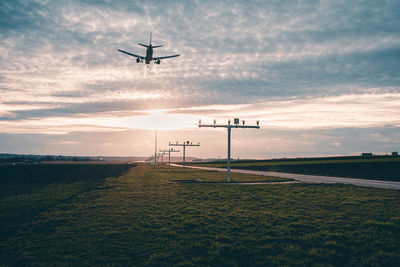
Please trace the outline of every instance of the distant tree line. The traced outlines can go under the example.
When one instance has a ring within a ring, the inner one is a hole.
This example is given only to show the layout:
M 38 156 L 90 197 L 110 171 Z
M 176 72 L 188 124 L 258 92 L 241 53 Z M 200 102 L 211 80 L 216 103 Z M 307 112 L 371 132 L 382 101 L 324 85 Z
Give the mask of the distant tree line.
M 0 154 L 0 162 L 7 163 L 35 163 L 35 162 L 39 163 L 43 161 L 72 161 L 77 162 L 84 161 L 88 161 L 92 160 L 91 158 L 87 157 L 69 156 L 55 155 L 30 155 L 8 154 Z

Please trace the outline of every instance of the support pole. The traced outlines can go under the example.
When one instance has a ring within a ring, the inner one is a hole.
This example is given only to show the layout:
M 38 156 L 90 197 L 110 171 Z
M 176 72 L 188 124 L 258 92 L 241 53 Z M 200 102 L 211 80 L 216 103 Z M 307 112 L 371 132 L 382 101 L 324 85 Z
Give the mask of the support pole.
M 227 179 L 229 183 L 231 179 L 231 166 L 230 168 L 231 162 L 231 127 L 229 127 L 227 128 L 228 132 L 228 143 L 227 160 Z
M 157 164 L 157 131 L 156 129 L 155 138 L 155 164 Z
M 161 150 L 161 149 L 158 151 L 162 152 L 162 155 L 167 155 L 168 153 L 168 163 L 170 166 L 171 162 L 170 158 L 171 156 L 170 157 L 171 153 L 172 152 L 180 152 L 180 150 L 175 150 L 172 148 L 167 150 L 165 149 Z M 163 162 L 163 157 L 162 160 Z
M 185 151 L 187 146 L 200 146 L 199 142 L 198 144 L 194 144 L 188 141 L 185 142 L 181 143 L 176 142 L 176 144 L 172 143 L 169 143 L 169 146 L 182 146 L 183 148 L 183 165 L 182 163 L 183 167 L 183 171 L 185 167 L 185 155 L 186 157 L 185 152 L 187 151 Z M 179 150 L 177 151 L 173 151 L 171 148 L 171 152 L 179 152 Z
M 185 168 L 185 150 L 186 146 L 184 143 L 183 148 L 183 171 Z
M 214 124 L 202 124 L 200 119 L 199 122 L 198 127 L 202 127 L 219 128 L 227 128 L 228 132 L 228 138 L 227 159 L 227 181 L 230 182 L 231 180 L 231 129 L 234 128 L 240 128 L 244 129 L 247 128 L 260 129 L 259 122 L 258 120 L 255 125 L 245 125 L 245 121 L 243 119 L 242 124 L 243 125 L 240 125 L 238 117 L 234 119 L 234 124 L 231 124 L 231 120 L 228 120 L 228 124 L 216 124 L 216 120 L 214 118 Z

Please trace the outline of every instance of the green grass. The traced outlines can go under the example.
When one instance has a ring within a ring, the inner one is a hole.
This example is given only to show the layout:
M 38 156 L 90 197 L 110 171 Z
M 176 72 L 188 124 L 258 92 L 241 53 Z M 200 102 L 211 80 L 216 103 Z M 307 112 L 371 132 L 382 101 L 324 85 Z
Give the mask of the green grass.
M 31 221 L 40 213 L 67 202 L 74 201 L 76 197 L 103 185 L 105 178 L 112 176 L 118 176 L 124 174 L 131 167 L 135 164 L 111 164 L 76 163 L 74 164 L 60 164 L 20 165 L 16 166 L 8 165 L 4 165 L 0 166 L 0 221 L 3 225 L 0 229 L 0 251 L 8 251 L 6 240 L 11 240 L 16 234 L 17 236 L 21 226 Z M 12 255 L 5 254 L 0 256 L 0 259 L 6 259 Z
M 345 185 L 315 184 L 278 184 L 246 186 L 218 184 L 184 184 L 167 182 L 173 179 L 200 179 L 207 181 L 224 178 L 226 174 L 193 170 L 183 172 L 180 168 L 140 164 L 125 175 L 117 178 L 109 178 L 86 191 L 41 211 L 21 222 L 12 234 L 1 237 L 0 264 L 23 265 L 175 265 L 179 266 L 202 265 L 261 265 L 284 265 L 355 266 L 400 265 L 400 191 L 368 188 Z M 234 179 L 255 179 L 245 174 Z M 55 187 L 53 192 L 57 195 L 62 188 Z M 7 201 L 2 201 L 1 208 L 7 205 Z M 37 194 L 31 191 L 31 197 Z M 40 195 L 44 192 L 36 191 Z
M 196 180 L 202 182 L 219 183 L 223 183 L 227 182 L 227 172 L 219 172 L 186 168 L 185 171 L 180 172 L 179 169 L 174 168 L 170 168 L 166 171 L 169 175 L 173 174 L 175 178 L 174 180 Z M 236 183 L 266 182 L 276 182 L 295 181 L 289 178 L 271 177 L 264 176 L 258 175 L 251 175 L 236 173 L 231 173 L 231 182 Z

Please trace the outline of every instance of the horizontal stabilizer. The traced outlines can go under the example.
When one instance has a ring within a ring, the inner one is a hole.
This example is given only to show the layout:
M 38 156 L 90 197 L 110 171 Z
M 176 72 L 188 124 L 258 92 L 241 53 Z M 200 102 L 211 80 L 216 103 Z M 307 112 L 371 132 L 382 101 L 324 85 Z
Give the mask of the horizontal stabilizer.
M 150 46 L 144 44 L 138 43 L 138 44 L 147 48 Z
M 158 45 L 156 46 L 152 46 L 152 48 L 164 47 L 162 45 Z

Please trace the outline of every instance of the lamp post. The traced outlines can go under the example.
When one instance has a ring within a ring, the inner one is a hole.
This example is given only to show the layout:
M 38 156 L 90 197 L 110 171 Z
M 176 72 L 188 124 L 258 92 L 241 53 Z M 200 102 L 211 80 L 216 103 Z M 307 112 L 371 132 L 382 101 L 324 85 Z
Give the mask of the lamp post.
M 155 136 L 155 151 L 154 155 L 155 159 L 154 158 L 154 163 L 157 164 L 157 131 L 156 129 Z
M 198 126 L 199 128 L 204 127 L 221 128 L 227 128 L 228 135 L 227 162 L 227 181 L 230 182 L 231 178 L 231 166 L 230 168 L 231 162 L 231 129 L 234 128 L 243 128 L 241 129 L 250 128 L 260 129 L 259 122 L 258 120 L 255 125 L 245 125 L 245 120 L 242 120 L 242 125 L 240 125 L 239 119 L 235 117 L 233 125 L 232 123 L 231 125 L 231 121 L 229 118 L 228 123 L 229 124 L 216 124 L 216 120 L 214 118 L 214 124 L 202 124 L 200 119 Z
M 166 153 L 161 151 L 160 149 L 160 152 L 158 153 L 159 157 L 161 155 L 162 160 L 161 163 L 163 163 L 163 156 L 167 154 Z
M 198 144 L 194 144 L 189 141 L 185 141 L 187 142 L 180 143 L 176 142 L 175 144 L 169 142 L 169 146 L 182 146 L 183 148 L 183 170 L 185 167 L 185 150 L 187 146 L 200 146 L 199 142 Z
M 176 152 L 180 152 L 180 150 L 174 150 L 172 147 L 171 149 L 165 150 L 166 149 L 162 150 L 160 149 L 159 151 L 164 153 L 168 153 L 168 162 L 169 166 L 171 164 L 170 157 L 171 153 Z

